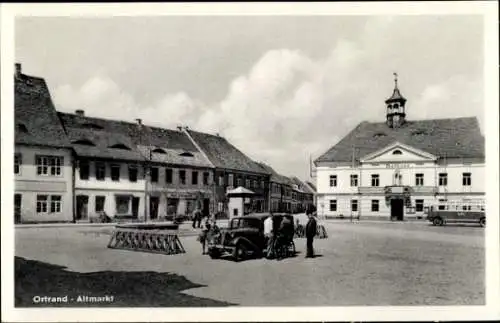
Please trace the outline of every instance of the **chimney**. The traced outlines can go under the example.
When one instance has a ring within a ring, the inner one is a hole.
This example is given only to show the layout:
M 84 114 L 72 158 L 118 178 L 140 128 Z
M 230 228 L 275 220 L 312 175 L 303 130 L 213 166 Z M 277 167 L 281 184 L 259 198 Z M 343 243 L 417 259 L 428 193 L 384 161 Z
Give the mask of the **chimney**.
M 81 117 L 85 116 L 84 115 L 84 110 L 79 109 L 75 111 L 75 114 Z
M 21 75 L 22 69 L 21 64 L 19 63 L 15 63 L 15 76 L 18 77 Z
M 136 119 L 135 119 L 138 125 L 142 125 L 142 119 L 138 118 Z

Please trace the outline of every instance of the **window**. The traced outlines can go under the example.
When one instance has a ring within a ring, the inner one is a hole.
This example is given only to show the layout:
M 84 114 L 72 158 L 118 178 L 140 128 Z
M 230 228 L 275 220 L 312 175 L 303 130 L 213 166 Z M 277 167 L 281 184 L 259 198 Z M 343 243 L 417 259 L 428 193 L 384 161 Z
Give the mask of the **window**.
M 376 187 L 378 187 L 380 183 L 379 182 L 379 175 L 377 174 L 372 174 L 371 177 L 371 186 Z
M 185 185 L 186 183 L 186 171 L 184 170 L 180 170 L 179 173 L 179 180 L 180 184 L 181 184 Z
M 439 186 L 447 186 L 447 173 L 439 173 Z
M 192 153 L 188 152 L 184 152 L 180 154 L 179 155 L 179 156 L 186 157 L 194 157 L 194 155 Z
M 198 171 L 192 171 L 192 185 L 198 185 Z
M 394 155 L 402 155 L 402 154 L 401 150 L 395 150 L 391 153 Z
M 250 179 L 246 179 L 245 183 L 245 187 L 247 188 L 251 188 L 250 187 L 251 184 Z
M 165 180 L 167 184 L 171 184 L 173 181 L 173 170 L 169 168 L 166 168 L 165 171 Z
M 15 154 L 14 157 L 14 174 L 19 174 L 20 172 L 20 167 L 22 163 L 22 158 L 21 154 Z
M 241 186 L 242 179 L 238 177 L 236 181 L 236 185 L 237 187 Z
M 79 176 L 81 180 L 87 180 L 89 179 L 89 175 L 90 169 L 89 161 L 85 160 L 80 160 L 79 163 Z
M 203 185 L 209 185 L 209 181 L 210 173 L 208 172 L 204 172 L 203 175 Z
M 137 182 L 138 173 L 138 169 L 136 165 L 129 165 L 128 169 L 129 175 L 129 181 L 132 182 Z
M 350 175 L 350 182 L 352 187 L 354 187 L 358 186 L 358 175 L 356 174 L 352 175 Z
M 471 186 L 471 173 L 463 173 L 463 179 L 462 177 L 463 185 L 464 186 Z
M 218 180 L 218 185 L 220 186 L 224 186 L 224 177 L 223 175 L 219 175 Z
M 439 210 L 445 210 L 447 209 L 447 205 L 446 204 L 447 200 L 445 199 L 439 199 L 438 211 Z
M 415 174 L 415 185 L 418 186 L 423 186 L 424 184 L 424 174 L 420 173 L 416 173 L 418 174 Z
M 257 180 L 253 180 L 253 186 L 254 188 L 258 188 Z
M 73 144 L 88 146 L 95 146 L 95 144 L 91 141 L 87 139 L 80 139 L 78 140 L 70 142 Z
M 50 199 L 50 212 L 53 213 L 60 213 L 61 211 L 61 196 L 59 195 L 52 195 Z
M 159 168 L 157 167 L 151 167 L 150 172 L 151 170 L 151 179 L 150 179 L 152 183 L 157 183 L 159 178 Z
M 105 163 L 101 162 L 96 162 L 95 166 L 96 170 L 96 179 L 99 180 L 104 180 L 105 178 L 106 173 L 105 170 L 106 170 Z
M 415 199 L 416 207 L 416 212 L 423 212 L 424 208 L 424 200 L 422 199 L 417 199 L 416 201 Z
M 337 200 L 330 200 L 330 211 L 335 212 L 337 211 Z
M 358 200 L 351 200 L 351 211 L 353 212 L 357 212 L 358 210 Z
M 120 165 L 114 164 L 112 165 L 111 166 L 111 177 L 112 181 L 119 181 L 120 177 Z
M 14 197 L 14 213 L 17 219 L 18 218 L 21 216 L 22 197 L 22 195 L 20 194 L 15 194 Z
M 265 187 L 265 181 L 263 180 L 261 180 L 260 184 L 262 189 L 266 188 Z
M 117 195 L 116 197 L 115 195 L 116 207 L 116 213 L 119 214 L 128 214 L 129 212 L 129 206 L 130 196 L 121 195 Z
M 47 213 L 48 207 L 48 195 L 37 195 L 37 199 L 36 210 L 37 213 Z
M 234 176 L 233 174 L 229 174 L 228 177 L 228 186 L 229 186 L 233 187 L 234 185 Z
M 161 148 L 156 148 L 152 150 L 153 153 L 166 154 L 166 151 Z
M 96 212 L 100 212 L 104 211 L 105 200 L 105 196 L 96 196 L 95 199 L 95 210 Z
M 330 187 L 336 187 L 337 185 L 337 175 L 330 175 Z
M 118 149 L 126 150 L 130 150 L 130 148 L 124 144 L 119 143 L 109 146 L 109 148 Z
M 379 200 L 371 200 L 371 211 L 374 212 L 379 212 Z
M 61 175 L 61 168 L 63 164 L 63 157 L 55 156 L 36 156 L 36 160 L 37 172 L 38 175 L 44 175 L 57 176 Z

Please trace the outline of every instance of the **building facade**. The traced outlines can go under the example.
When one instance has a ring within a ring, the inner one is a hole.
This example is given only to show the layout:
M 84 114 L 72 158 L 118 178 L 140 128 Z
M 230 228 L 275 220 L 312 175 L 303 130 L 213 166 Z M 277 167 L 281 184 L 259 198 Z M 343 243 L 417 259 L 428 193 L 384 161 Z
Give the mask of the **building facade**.
M 396 86 L 391 97 L 385 101 L 386 107 L 386 123 L 363 122 L 324 154 L 315 160 L 318 212 L 324 216 L 339 217 L 377 217 L 398 220 L 424 217 L 426 208 L 441 201 L 456 201 L 466 204 L 484 198 L 485 191 L 484 184 L 484 140 L 476 118 L 465 118 L 422 120 L 411 121 L 406 119 L 406 100 L 401 94 L 396 82 Z
M 73 222 L 73 203 L 72 199 L 73 185 L 73 151 L 66 137 L 54 106 L 47 86 L 44 79 L 23 74 L 20 64 L 16 64 L 14 80 L 15 140 L 14 169 L 15 182 L 14 189 L 14 223 L 47 222 Z

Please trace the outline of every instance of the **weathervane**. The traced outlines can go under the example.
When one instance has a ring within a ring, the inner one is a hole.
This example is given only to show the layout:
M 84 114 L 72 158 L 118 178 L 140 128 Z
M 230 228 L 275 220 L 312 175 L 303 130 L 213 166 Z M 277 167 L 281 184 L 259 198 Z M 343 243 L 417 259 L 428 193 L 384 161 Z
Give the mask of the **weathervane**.
M 397 82 L 398 80 L 398 75 L 395 71 L 393 74 L 394 75 L 395 87 L 396 88 L 398 88 Z

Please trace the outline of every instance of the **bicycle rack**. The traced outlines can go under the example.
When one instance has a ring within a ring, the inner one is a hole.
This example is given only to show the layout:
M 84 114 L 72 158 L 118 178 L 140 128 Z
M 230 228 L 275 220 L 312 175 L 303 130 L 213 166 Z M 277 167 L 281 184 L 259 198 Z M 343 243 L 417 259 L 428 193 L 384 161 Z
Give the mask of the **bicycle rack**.
M 148 227 L 140 226 L 129 226 L 125 227 L 121 226 L 117 226 L 111 237 L 107 247 L 114 249 L 118 249 L 156 253 L 164 254 L 168 255 L 185 253 L 186 252 L 179 239 L 176 230 L 164 230 L 156 228 L 153 226 Z

